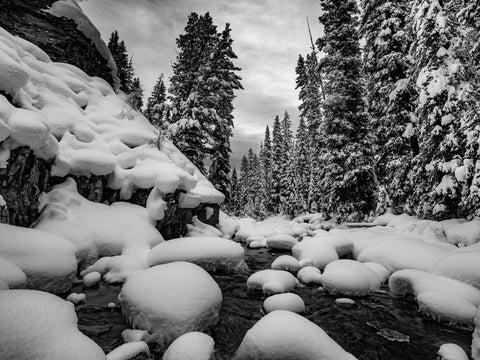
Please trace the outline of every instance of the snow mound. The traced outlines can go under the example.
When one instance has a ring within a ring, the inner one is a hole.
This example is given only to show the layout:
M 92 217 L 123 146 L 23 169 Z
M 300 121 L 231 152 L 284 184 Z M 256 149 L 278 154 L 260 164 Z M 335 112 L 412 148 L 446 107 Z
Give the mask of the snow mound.
M 194 216 L 192 220 L 192 224 L 187 224 L 187 230 L 188 228 L 187 237 L 223 237 L 223 233 L 219 230 L 213 226 L 203 223 L 199 220 L 197 216 Z
M 305 238 L 299 243 L 292 248 L 292 252 L 293 256 L 297 258 L 300 262 L 302 264 L 308 263 L 309 264 L 322 269 L 326 266 L 331 262 L 339 259 L 337 252 L 333 245 L 328 241 L 324 241 L 316 237 L 311 238 Z
M 424 291 L 417 296 L 417 301 L 421 312 L 437 320 L 453 324 L 459 324 L 469 327 L 473 327 L 477 308 L 472 303 L 462 296 L 446 291 L 440 291 Z
M 321 278 L 321 282 L 324 289 L 330 293 L 336 294 L 340 294 L 348 296 L 362 296 L 366 295 L 371 291 L 379 288 L 382 282 L 376 272 L 366 265 L 357 261 L 351 260 L 336 260 L 327 265 Z
M 326 359 L 337 360 L 342 360 L 355 359 L 355 357 L 344 350 L 319 327 L 315 324 L 301 316 L 289 311 L 278 310 L 270 313 L 261 319 L 247 332 L 234 357 L 234 360 L 253 360 L 258 359 L 281 360 L 293 359 L 312 360 Z
M 289 235 L 293 237 L 297 237 L 306 235 L 308 231 L 308 225 L 300 224 L 294 221 L 290 221 L 280 217 L 271 217 L 262 221 L 256 222 L 252 219 L 241 221 L 238 222 L 238 230 L 235 234 L 235 241 L 245 242 L 249 237 L 256 236 L 264 238 L 268 238 L 274 235 Z
M 97 285 L 101 279 L 101 274 L 97 272 L 93 272 L 86 274 L 82 279 L 83 284 L 87 287 L 91 287 Z
M 466 252 L 458 252 L 447 256 L 437 262 L 432 271 L 436 274 L 441 275 L 464 282 L 480 289 L 480 251 L 474 251 L 470 252 L 464 251 Z
M 294 290 L 297 282 L 295 277 L 290 273 L 286 271 L 278 270 L 274 270 L 268 269 L 259 271 L 251 275 L 247 280 L 247 286 L 249 290 L 253 290 L 260 289 L 265 293 L 270 294 L 289 292 Z
M 472 354 L 472 358 L 475 360 L 480 360 L 480 307 L 477 307 L 477 310 L 476 315 L 474 321 L 475 325 L 475 329 L 472 336 L 472 344 L 471 348 Z
M 144 330 L 137 330 L 127 329 L 123 331 L 121 335 L 123 340 L 125 343 L 146 341 L 147 340 L 149 335 L 148 331 Z
M 340 305 L 338 306 L 350 307 L 355 305 L 356 304 L 354 300 L 353 299 L 345 298 L 338 298 L 335 300 L 335 304 Z
M 162 137 L 141 113 L 133 110 L 124 94 L 116 94 L 109 84 L 99 78 L 91 77 L 72 65 L 52 62 L 45 53 L 33 45 L 0 29 L 0 89 L 13 97 L 16 102 L 16 107 L 10 104 L 5 96 L 0 95 L 0 112 L 2 116 L 0 127 L 0 138 L 2 142 L 2 167 L 6 166 L 10 150 L 19 146 L 29 146 L 39 158 L 55 161 L 51 175 L 63 177 L 69 174 L 82 175 L 109 175 L 109 187 L 120 191 L 120 198 L 127 201 L 137 189 L 152 189 L 147 201 L 147 210 L 153 220 L 163 219 L 166 204 L 163 198 L 165 194 L 172 193 L 177 189 L 184 190 L 188 196 L 201 203 L 221 203 L 224 197 L 177 148 L 167 140 L 157 141 Z
M 86 295 L 82 293 L 70 293 L 65 300 L 70 302 L 76 305 L 83 303 L 85 303 L 86 299 Z
M 244 260 L 244 250 L 242 246 L 228 239 L 211 237 L 189 237 L 173 239 L 162 243 L 153 248 L 147 255 L 147 262 L 150 266 L 169 263 L 177 261 L 185 261 L 194 263 L 209 271 L 214 271 L 219 270 L 227 272 L 231 272 L 248 271 L 248 267 Z
M 145 260 L 146 253 L 154 246 L 164 241 L 162 236 L 155 227 L 145 208 L 125 202 L 118 202 L 108 205 L 92 202 L 84 198 L 78 193 L 76 184 L 73 179 L 69 178 L 62 184 L 56 185 L 49 193 L 40 195 L 40 209 L 44 209 L 35 229 L 46 231 L 62 236 L 71 241 L 77 248 L 77 256 L 81 268 L 93 264 L 81 272 L 82 276 L 94 272 L 99 272 L 107 283 L 115 283 L 122 282 L 130 272 L 148 267 Z M 102 257 L 95 263 L 98 257 Z
M 68 291 L 72 286 L 76 278 L 77 265 L 77 261 L 75 257 L 75 247 L 67 240 L 58 236 L 41 231 L 27 228 L 23 228 L 5 224 L 0 224 L 0 255 L 2 259 L 22 270 L 26 276 L 27 284 L 27 288 L 59 293 L 63 293 Z M 21 274 L 16 270 L 9 266 L 9 271 L 6 275 L 10 274 L 15 276 L 16 280 L 21 281 Z M 4 281 L 9 282 L 0 275 Z
M 321 282 L 321 272 L 317 267 L 311 266 L 306 266 L 299 270 L 297 274 L 297 279 L 302 283 L 307 285 L 312 284 L 320 284 Z
M 156 266 L 131 275 L 124 284 L 118 298 L 128 322 L 136 329 L 146 330 L 151 334 L 152 338 L 160 347 L 165 348 L 180 335 L 193 331 L 202 331 L 217 323 L 222 300 L 221 291 L 217 284 L 206 271 L 197 265 L 185 262 L 175 262 Z
M 441 345 L 438 351 L 437 350 L 437 355 L 440 356 L 436 359 L 441 360 L 468 360 L 468 357 L 464 350 L 459 346 L 455 344 L 451 343 L 448 343 Z
M 209 360 L 214 358 L 214 340 L 209 336 L 200 332 L 189 332 L 179 337 L 172 343 L 164 354 L 162 360 Z
M 276 310 L 281 310 L 290 311 L 296 313 L 301 313 L 305 312 L 305 304 L 302 298 L 296 294 L 290 293 L 283 293 L 271 296 L 264 300 L 263 307 L 266 313 L 269 313 Z
M 9 289 L 18 288 L 22 288 L 26 286 L 27 282 L 27 278 L 24 272 L 17 266 L 11 262 L 1 257 L 0 258 L 0 280 L 3 280 L 7 284 Z
M 301 268 L 300 264 L 297 259 L 292 256 L 288 255 L 281 255 L 272 262 L 271 267 L 274 270 L 283 270 L 287 271 L 296 272 Z
M 238 219 L 232 218 L 230 217 L 222 211 L 220 209 L 219 215 L 219 219 L 218 228 L 222 233 L 222 237 L 230 239 L 232 239 L 234 235 L 238 230 L 240 225 L 239 224 Z
M 390 271 L 394 271 L 404 269 L 416 269 L 431 272 L 435 264 L 441 259 L 451 253 L 450 249 L 435 243 L 430 243 L 418 238 L 404 235 L 392 236 L 376 242 L 365 248 L 358 256 L 357 260 L 364 262 L 374 262 L 382 265 Z
M 45 292 L 30 290 L 9 290 L 0 292 L 0 323 L 4 324 L 0 328 L 0 359 L 29 360 L 35 359 L 56 360 L 86 360 L 106 360 L 105 355 L 100 347 L 77 329 L 77 318 L 73 305 L 54 295 Z
M 480 220 L 474 220 L 469 222 L 459 223 L 446 229 L 445 230 L 448 242 L 455 245 L 462 244 L 466 246 L 475 244 L 480 241 Z
M 298 242 L 296 238 L 290 235 L 284 234 L 275 234 L 277 235 L 272 235 L 268 237 L 266 243 L 268 248 L 274 249 L 287 250 L 291 250 L 293 246 L 297 244 Z
M 106 360 L 127 360 L 132 359 L 142 354 L 150 355 L 149 346 L 144 342 L 140 341 L 138 342 L 130 342 L 122 345 L 116 348 L 106 355 Z

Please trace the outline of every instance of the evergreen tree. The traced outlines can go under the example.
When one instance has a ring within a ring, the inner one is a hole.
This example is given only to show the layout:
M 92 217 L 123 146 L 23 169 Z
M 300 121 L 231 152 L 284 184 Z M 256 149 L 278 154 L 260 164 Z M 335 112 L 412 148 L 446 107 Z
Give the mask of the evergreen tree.
M 327 212 L 336 214 L 340 220 L 344 219 L 361 220 L 375 208 L 376 179 L 374 170 L 370 136 L 368 132 L 368 119 L 366 115 L 360 69 L 361 65 L 359 38 L 357 31 L 357 6 L 355 0 L 347 0 L 340 2 L 333 0 L 320 0 L 323 13 L 319 18 L 324 27 L 324 36 L 317 40 L 318 47 L 326 54 L 320 64 L 325 77 L 324 87 L 326 98 L 323 104 L 324 118 L 321 128 L 325 141 L 322 159 L 325 174 L 321 186 L 322 193 L 327 195 L 325 204 Z
M 244 155 L 241 160 L 241 164 L 239 177 L 238 182 L 238 191 L 237 189 L 238 196 L 235 208 L 238 210 L 237 216 L 245 216 L 245 211 L 249 198 L 250 181 L 249 177 L 250 173 L 250 168 L 248 160 L 246 156 Z
M 299 205 L 301 210 L 307 210 L 307 204 L 309 188 L 310 174 L 310 169 L 308 141 L 308 136 L 304 118 L 301 116 L 296 135 L 295 146 L 295 152 L 294 163 L 297 187 Z
M 269 127 L 266 125 L 265 135 L 262 150 L 260 153 L 260 158 L 262 174 L 262 181 L 264 189 L 265 189 L 264 202 L 267 212 L 273 212 L 271 200 L 272 190 L 272 183 L 271 185 L 272 177 L 272 145 L 270 135 Z
M 161 129 L 167 110 L 166 97 L 167 99 L 166 91 L 166 87 L 164 81 L 164 77 L 163 72 L 159 77 L 147 102 L 145 114 L 149 121 L 157 127 Z
M 132 107 L 135 110 L 140 110 L 143 106 L 143 89 L 141 85 L 139 77 L 135 77 L 132 82 L 131 90 L 129 96 Z
M 271 192 L 271 198 L 272 208 L 274 213 L 278 213 L 280 210 L 280 206 L 282 191 L 282 186 L 281 182 L 282 172 L 284 168 L 284 146 L 283 135 L 279 117 L 277 115 L 274 121 L 272 135 L 272 158 L 271 185 L 272 183 Z
M 462 111 L 465 107 L 464 99 L 468 96 L 469 87 L 465 82 L 465 65 L 457 55 L 456 50 L 462 36 L 456 18 L 456 14 L 451 6 L 453 2 L 440 3 L 436 1 L 418 0 L 415 5 L 412 18 L 415 32 L 418 36 L 412 46 L 412 54 L 416 60 L 416 82 L 418 89 L 418 104 L 416 112 L 419 130 L 420 150 L 414 161 L 412 184 L 414 191 L 411 201 L 420 216 L 442 218 L 457 217 L 458 205 L 461 200 L 461 188 L 455 176 L 455 170 L 461 162 L 464 151 L 464 137 L 462 129 Z
M 237 174 L 236 168 L 233 168 L 230 178 L 230 182 L 231 186 L 230 191 L 230 195 L 226 202 L 227 207 L 230 214 L 237 216 L 239 215 L 239 210 L 238 206 L 239 198 L 239 182 Z
M 409 2 L 398 0 L 386 2 L 379 0 L 363 0 L 363 16 L 361 29 L 365 39 L 363 71 L 366 79 L 367 97 L 367 106 L 371 119 L 370 126 L 376 140 L 375 147 L 375 167 L 379 182 L 385 189 L 390 205 L 399 212 L 403 212 L 403 206 L 410 191 L 407 176 L 411 166 L 411 159 L 418 147 L 412 119 L 415 103 L 415 96 L 414 83 L 409 78 L 412 66 L 408 53 L 412 40 L 412 36 L 408 20 L 410 8 Z
M 116 64 L 117 68 L 117 75 L 120 81 L 120 89 L 127 94 L 131 93 L 134 72 L 132 63 L 131 59 L 129 59 L 124 41 L 119 41 L 118 31 L 114 31 L 111 35 L 108 43 L 108 47 Z
M 282 138 L 281 158 L 284 160 L 281 163 L 280 173 L 281 203 L 281 207 L 282 211 L 289 214 L 293 214 L 294 210 L 297 206 L 297 193 L 295 181 L 296 181 L 295 174 L 294 151 L 293 134 L 292 134 L 290 117 L 287 111 L 285 111 L 281 126 Z

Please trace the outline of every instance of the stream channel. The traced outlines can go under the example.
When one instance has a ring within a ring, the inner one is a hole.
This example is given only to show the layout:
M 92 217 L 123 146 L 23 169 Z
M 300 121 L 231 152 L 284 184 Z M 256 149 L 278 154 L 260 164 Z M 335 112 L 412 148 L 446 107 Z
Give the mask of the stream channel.
M 318 325 L 341 346 L 360 360 L 420 360 L 435 359 L 438 348 L 445 343 L 455 343 L 460 346 L 469 354 L 473 334 L 469 331 L 455 328 L 424 317 L 419 313 L 417 304 L 411 300 L 390 296 L 387 286 L 365 297 L 355 298 L 356 305 L 348 307 L 336 305 L 334 300 L 342 296 L 331 296 L 318 289 L 318 286 L 296 287 L 295 293 L 303 298 L 306 308 L 304 316 Z M 257 271 L 269 268 L 274 259 L 280 255 L 292 253 L 274 251 L 266 249 L 245 249 L 245 259 L 250 269 L 249 273 L 229 275 L 213 274 L 223 293 L 223 302 L 219 322 L 210 334 L 215 340 L 215 360 L 231 359 L 246 333 L 262 316 L 261 310 L 264 297 L 260 292 L 247 292 L 246 281 L 251 274 Z M 82 284 L 74 287 L 71 292 L 82 292 L 86 294 L 86 302 L 76 307 L 80 330 L 100 345 L 106 353 L 122 344 L 121 332 L 129 327 L 122 314 L 116 298 L 122 286 L 110 286 L 101 282 L 98 287 L 84 288 Z M 152 350 L 152 357 L 156 360 L 161 360 L 162 354 Z M 117 308 L 108 308 L 107 303 L 117 303 Z M 141 356 L 135 359 L 149 359 Z

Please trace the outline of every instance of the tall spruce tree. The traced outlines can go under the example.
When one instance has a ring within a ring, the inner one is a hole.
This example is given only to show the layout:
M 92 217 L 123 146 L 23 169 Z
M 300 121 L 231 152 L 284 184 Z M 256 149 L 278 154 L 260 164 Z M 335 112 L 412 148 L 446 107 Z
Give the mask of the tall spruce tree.
M 272 146 L 269 127 L 266 125 L 265 134 L 262 150 L 260 154 L 261 169 L 262 173 L 262 178 L 263 186 L 265 190 L 265 197 L 264 201 L 267 212 L 273 212 L 271 199 L 272 189 Z
M 108 43 L 108 47 L 116 64 L 117 68 L 117 74 L 120 81 L 120 89 L 127 94 L 131 93 L 132 88 L 133 76 L 134 73 L 131 59 L 129 59 L 125 44 L 123 40 L 121 42 L 119 39 L 118 32 L 114 31 L 111 35 Z
M 143 90 L 142 86 L 138 77 L 135 77 L 132 82 L 132 83 L 129 96 L 132 107 L 135 110 L 141 110 L 143 106 Z
M 284 145 L 283 134 L 281 125 L 280 120 L 277 115 L 274 120 L 273 128 L 272 133 L 272 160 L 271 193 L 270 197 L 271 199 L 272 209 L 274 213 L 278 213 L 280 210 L 281 196 L 283 191 L 281 182 L 282 174 L 284 167 L 285 160 L 284 155 Z
M 322 70 L 325 77 L 324 87 L 326 98 L 323 105 L 324 117 L 321 128 L 325 141 L 322 159 L 325 174 L 320 188 L 326 196 L 325 200 L 326 210 L 337 215 L 339 219 L 361 220 L 376 207 L 376 181 L 371 144 L 372 140 L 368 130 L 368 120 L 365 109 L 361 79 L 361 63 L 357 15 L 358 11 L 356 0 L 347 0 L 339 2 L 335 0 L 320 0 L 323 13 L 319 19 L 324 27 L 324 36 L 317 40 L 317 46 L 326 54 L 321 62 Z
M 308 136 L 304 118 L 301 116 L 296 134 L 295 147 L 295 155 L 294 160 L 295 172 L 298 195 L 297 193 L 300 209 L 301 210 L 307 210 L 307 205 L 309 188 L 310 172 L 309 151 Z
M 167 99 L 166 88 L 164 81 L 164 77 L 163 72 L 157 80 L 150 96 L 147 100 L 146 108 L 145 113 L 146 116 L 152 124 L 159 128 L 163 127 L 163 122 L 167 111 L 167 107 L 166 100 Z
M 380 185 L 385 189 L 389 200 L 387 204 L 391 206 L 398 212 L 403 212 L 407 196 L 410 191 L 408 179 L 408 173 L 411 167 L 411 159 L 418 150 L 417 140 L 412 119 L 415 108 L 415 83 L 409 78 L 412 66 L 408 53 L 412 40 L 412 34 L 409 24 L 408 17 L 410 10 L 409 2 L 397 0 L 387 2 L 380 0 L 362 0 L 363 14 L 361 30 L 365 39 L 363 71 L 365 75 L 367 94 L 366 98 L 368 111 L 371 117 L 370 128 L 375 137 L 375 167 Z

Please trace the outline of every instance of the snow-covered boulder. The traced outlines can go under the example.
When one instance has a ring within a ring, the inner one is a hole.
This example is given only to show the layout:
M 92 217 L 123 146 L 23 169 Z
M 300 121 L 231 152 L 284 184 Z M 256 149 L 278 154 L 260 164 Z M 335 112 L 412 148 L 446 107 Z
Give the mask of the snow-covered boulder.
M 219 211 L 219 219 L 218 228 L 222 233 L 222 237 L 226 238 L 231 239 L 238 230 L 239 228 L 239 223 L 238 219 L 232 218 L 226 214 L 222 211 Z
M 73 305 L 54 295 L 45 292 L 30 290 L 9 290 L 0 292 L 0 346 L 0 359 L 31 360 L 71 360 L 105 360 L 106 358 L 101 348 L 90 339 L 79 331 L 77 327 L 77 318 Z
M 366 265 L 357 261 L 351 260 L 338 260 L 330 263 L 326 266 L 324 272 L 321 277 L 321 282 L 325 290 L 334 294 L 340 294 L 348 296 L 363 296 L 367 294 L 371 291 L 380 287 L 381 283 L 381 280 L 375 271 Z
M 299 243 L 292 248 L 292 252 L 293 256 L 299 260 L 301 264 L 309 264 L 322 269 L 331 262 L 339 259 L 338 255 L 335 249 L 331 243 L 319 239 L 314 237 L 315 238 L 305 238 Z
M 441 259 L 434 265 L 433 272 L 436 274 L 459 280 L 480 289 L 480 251 L 460 251 L 449 255 Z
M 187 237 L 168 240 L 158 245 L 148 252 L 147 257 L 147 262 L 149 266 L 169 263 L 177 261 L 185 261 L 194 263 L 209 271 L 214 271 L 218 270 L 226 272 L 231 272 L 248 271 L 248 267 L 244 260 L 244 250 L 242 246 L 235 242 L 227 239 L 215 237 Z
M 251 275 L 247 280 L 247 286 L 249 290 L 263 289 L 262 291 L 267 294 L 275 294 L 280 293 L 289 292 L 294 290 L 297 282 L 295 277 L 290 273 L 286 271 L 278 270 L 274 270 L 268 269 L 259 271 Z
M 475 325 L 475 329 L 472 336 L 472 347 L 471 345 L 472 358 L 475 360 L 480 360 L 480 307 L 477 307 L 477 310 L 476 315 L 474 321 Z
M 297 244 L 298 242 L 296 238 L 290 235 L 286 234 L 276 234 L 268 237 L 266 243 L 268 248 L 274 249 L 285 250 L 291 250 L 293 246 Z
M 291 311 L 295 313 L 301 313 L 305 312 L 305 304 L 302 298 L 296 294 L 290 293 L 284 293 L 280 294 L 273 295 L 264 300 L 263 305 L 266 314 L 276 310 L 280 310 Z
M 411 236 L 401 235 L 399 236 L 392 236 L 379 241 L 375 242 L 364 249 L 358 256 L 357 260 L 363 262 L 374 262 L 382 265 L 390 271 L 394 271 L 404 269 L 416 269 L 431 272 L 435 264 L 441 259 L 451 253 L 450 249 L 435 243 L 427 242 Z
M 164 241 L 162 236 L 154 226 L 154 222 L 149 216 L 147 210 L 143 207 L 125 202 L 118 202 L 108 205 L 93 202 L 86 199 L 78 193 L 76 184 L 73 179 L 69 178 L 63 183 L 55 186 L 49 193 L 40 196 L 40 209 L 44 209 L 41 217 L 36 225 L 37 229 L 60 235 L 71 241 L 77 248 L 77 256 L 81 267 L 90 265 L 102 257 L 99 262 L 82 271 L 82 276 L 92 272 L 99 272 L 104 278 L 106 282 L 123 282 L 128 273 L 136 270 L 148 268 L 144 257 L 152 247 Z
M 45 232 L 27 228 L 23 228 L 5 224 L 0 224 L 0 257 L 9 263 L 14 265 L 23 271 L 26 276 L 27 283 L 27 287 L 31 289 L 35 289 L 57 293 L 62 293 L 68 291 L 72 286 L 76 278 L 77 262 L 75 256 L 76 248 L 67 239 Z M 15 271 L 15 284 L 19 284 L 17 281 L 21 282 L 21 274 L 10 266 L 9 274 L 13 275 L 13 271 Z M 0 273 L 0 278 L 4 277 Z
M 162 360 L 210 360 L 214 358 L 214 340 L 209 336 L 200 332 L 189 332 L 177 338 L 168 348 L 164 354 Z
M 300 268 L 300 264 L 297 259 L 292 256 L 288 255 L 281 255 L 272 262 L 271 267 L 274 270 L 284 270 L 293 272 L 297 272 Z
M 203 223 L 199 220 L 197 216 L 194 216 L 192 220 L 192 224 L 187 224 L 188 233 L 187 231 L 187 237 L 223 237 L 223 232 L 213 226 Z
M 480 242 L 480 220 L 472 220 L 474 221 L 459 223 L 450 227 L 445 227 L 445 233 L 447 237 L 448 242 L 455 245 L 462 244 L 466 246 L 474 244 Z
M 217 284 L 205 270 L 194 264 L 186 262 L 175 262 L 170 264 L 158 265 L 131 275 L 124 284 L 118 298 L 128 322 L 136 329 L 141 329 L 149 331 L 151 338 L 163 348 L 165 348 L 180 335 L 193 331 L 202 331 L 217 323 L 222 300 L 221 291 Z
M 321 284 L 321 272 L 317 267 L 311 266 L 306 266 L 304 267 L 298 271 L 297 275 L 297 279 L 302 283 L 307 285 L 312 284 Z
M 290 311 L 277 310 L 268 314 L 261 319 L 247 332 L 234 357 L 234 360 L 253 360 L 257 359 L 284 360 L 296 359 L 309 360 L 329 359 L 334 360 L 353 360 L 355 357 L 343 349 L 318 326 L 305 318 Z
M 133 359 L 138 356 L 142 354 L 149 356 L 150 354 L 149 348 L 147 344 L 142 341 L 137 342 L 131 342 L 123 344 L 118 347 L 114 349 L 106 355 L 106 360 L 128 360 Z
M 447 343 L 442 345 L 441 345 L 438 351 L 437 352 L 438 357 L 437 360 L 468 360 L 468 356 L 462 348 L 456 344 L 451 343 Z

